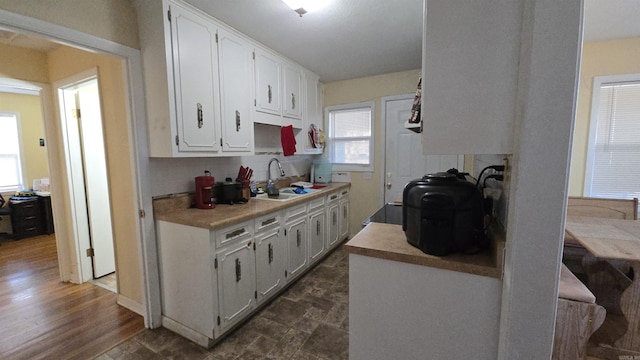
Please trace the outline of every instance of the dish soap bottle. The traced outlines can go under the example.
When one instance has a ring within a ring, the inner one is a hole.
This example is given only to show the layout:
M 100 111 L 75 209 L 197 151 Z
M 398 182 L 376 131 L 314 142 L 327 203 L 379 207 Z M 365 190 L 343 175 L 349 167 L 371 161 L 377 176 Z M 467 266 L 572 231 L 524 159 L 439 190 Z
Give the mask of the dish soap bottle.
M 257 187 L 254 176 L 253 178 L 252 176 L 250 180 L 250 186 L 249 184 L 250 189 L 251 197 L 255 197 L 257 193 Z

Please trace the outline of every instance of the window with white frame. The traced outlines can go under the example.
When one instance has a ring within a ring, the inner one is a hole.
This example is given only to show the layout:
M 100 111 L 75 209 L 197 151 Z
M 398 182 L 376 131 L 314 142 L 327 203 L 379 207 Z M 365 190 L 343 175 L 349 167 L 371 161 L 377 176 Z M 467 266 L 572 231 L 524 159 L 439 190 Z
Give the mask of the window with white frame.
M 590 131 L 585 176 L 584 196 L 614 198 L 640 198 L 640 73 L 630 75 L 604 76 L 594 78 Z
M 5 113 L 0 113 L 0 134 L 2 134 L 2 141 L 0 141 L 0 175 L 0 192 L 6 192 L 20 190 L 22 187 L 22 174 L 20 136 L 18 118 L 17 114 Z
M 373 171 L 374 165 L 373 134 L 374 102 L 366 102 L 364 103 L 348 104 L 328 107 L 326 113 L 329 125 L 328 138 L 328 146 L 330 161 L 334 170 L 343 171 Z

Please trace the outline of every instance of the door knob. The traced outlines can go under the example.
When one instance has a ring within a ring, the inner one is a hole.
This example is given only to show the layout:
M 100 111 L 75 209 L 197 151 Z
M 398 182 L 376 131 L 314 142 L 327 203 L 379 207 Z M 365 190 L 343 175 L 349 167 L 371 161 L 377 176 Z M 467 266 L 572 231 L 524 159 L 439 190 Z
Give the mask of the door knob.
M 390 182 L 386 184 L 387 189 L 391 189 L 392 185 Z

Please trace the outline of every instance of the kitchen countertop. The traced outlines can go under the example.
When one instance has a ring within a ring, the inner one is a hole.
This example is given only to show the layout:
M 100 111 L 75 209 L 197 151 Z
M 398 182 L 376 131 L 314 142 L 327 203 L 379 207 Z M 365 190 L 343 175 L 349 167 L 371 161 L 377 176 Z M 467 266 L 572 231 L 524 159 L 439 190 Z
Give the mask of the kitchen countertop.
M 217 204 L 214 209 L 206 209 L 188 208 L 190 201 L 183 198 L 189 198 L 188 194 L 182 195 L 183 200 L 170 197 L 161 199 L 154 199 L 154 214 L 155 220 L 158 220 L 212 230 L 234 224 L 306 202 L 315 198 L 321 197 L 333 191 L 350 188 L 350 183 L 329 183 L 325 188 L 315 190 L 311 193 L 286 201 L 276 201 L 251 198 L 248 203 L 231 205 L 223 204 Z
M 496 278 L 500 279 L 502 275 L 502 264 L 504 244 L 504 238 L 500 236 L 494 236 L 492 248 L 473 255 L 459 254 L 451 254 L 442 257 L 426 254 L 408 243 L 401 225 L 371 222 L 348 242 L 344 245 L 350 253 L 355 254 L 437 268 Z

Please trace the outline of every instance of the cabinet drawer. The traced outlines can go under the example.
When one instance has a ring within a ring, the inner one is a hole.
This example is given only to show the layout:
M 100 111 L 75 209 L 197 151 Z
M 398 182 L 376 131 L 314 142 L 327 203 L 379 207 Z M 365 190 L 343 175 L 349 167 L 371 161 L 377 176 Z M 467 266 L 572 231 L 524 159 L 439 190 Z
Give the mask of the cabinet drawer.
M 278 212 L 270 214 L 255 219 L 254 230 L 255 228 L 255 233 L 268 230 L 270 229 L 277 228 L 281 225 L 281 214 Z
M 340 192 L 333 192 L 335 193 L 328 194 L 327 197 L 327 202 L 331 203 L 332 202 L 338 201 L 341 195 Z
M 325 204 L 325 198 L 323 197 L 309 201 L 309 212 L 323 208 Z
M 217 248 L 237 241 L 241 241 L 247 239 L 251 239 L 253 236 L 253 225 L 251 221 L 247 221 L 242 223 L 227 227 L 217 231 L 215 236 Z
M 350 192 L 350 189 L 342 189 L 344 190 L 340 190 L 340 197 L 348 197 Z
M 306 204 L 305 204 L 297 206 L 286 209 L 285 216 L 285 221 L 289 221 L 292 219 L 306 215 L 307 211 L 307 209 Z
M 13 225 L 13 232 L 16 236 L 21 237 L 26 237 L 35 236 L 43 234 L 43 228 L 42 224 L 38 221 L 39 222 L 33 222 L 26 222 L 28 223 L 23 222 Z
M 13 212 L 12 216 L 19 218 L 30 216 L 40 216 L 41 214 L 39 202 L 36 200 L 31 201 L 27 201 L 18 203 L 12 203 L 11 206 Z

